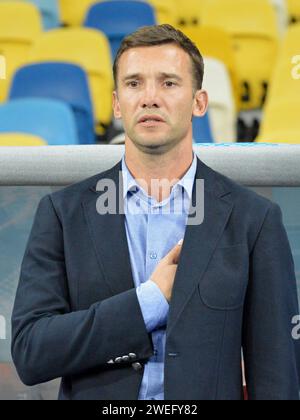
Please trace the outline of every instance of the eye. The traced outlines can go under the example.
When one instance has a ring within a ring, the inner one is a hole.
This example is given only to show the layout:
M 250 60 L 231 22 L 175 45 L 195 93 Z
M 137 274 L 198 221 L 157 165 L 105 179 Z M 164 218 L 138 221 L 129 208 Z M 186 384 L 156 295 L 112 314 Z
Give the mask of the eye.
M 167 87 L 172 87 L 176 85 L 173 81 L 166 81 L 165 84 Z
M 127 83 L 127 86 L 132 87 L 134 88 L 138 86 L 138 81 L 131 81 Z

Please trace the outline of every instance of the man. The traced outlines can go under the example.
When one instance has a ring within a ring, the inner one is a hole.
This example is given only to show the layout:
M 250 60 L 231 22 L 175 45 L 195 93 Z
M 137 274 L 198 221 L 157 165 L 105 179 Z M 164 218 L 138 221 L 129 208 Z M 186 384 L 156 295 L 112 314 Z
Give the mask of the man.
M 39 205 L 23 262 L 12 320 L 12 354 L 21 379 L 30 385 L 62 377 L 59 399 L 158 399 L 242 399 L 241 349 L 243 348 L 249 399 L 297 399 L 299 387 L 296 360 L 299 354 L 292 336 L 292 319 L 298 312 L 293 260 L 278 206 L 235 183 L 209 168 L 193 154 L 191 115 L 204 116 L 208 102 L 207 93 L 202 89 L 203 61 L 199 52 L 189 39 L 168 25 L 143 28 L 123 41 L 115 61 L 114 116 L 123 119 L 126 136 L 125 156 L 116 166 L 89 179 L 43 198 Z M 103 186 L 109 181 L 116 186 L 116 208 L 125 210 L 105 214 L 103 197 L 111 199 Z M 205 216 L 193 224 L 192 207 L 201 214 L 201 206 Z M 204 193 L 196 185 L 204 179 Z M 181 211 L 173 211 L 179 202 Z

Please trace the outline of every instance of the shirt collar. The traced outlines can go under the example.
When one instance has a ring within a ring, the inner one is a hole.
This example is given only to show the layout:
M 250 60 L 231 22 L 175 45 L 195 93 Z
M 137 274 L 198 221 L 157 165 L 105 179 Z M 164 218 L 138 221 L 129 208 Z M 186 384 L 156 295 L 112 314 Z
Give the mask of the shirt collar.
M 190 200 L 192 198 L 192 194 L 194 181 L 197 167 L 197 156 L 193 151 L 193 160 L 191 165 L 186 173 L 173 187 L 172 191 L 178 185 L 182 186 L 185 190 Z M 126 164 L 125 159 L 125 153 L 122 159 L 122 166 L 123 188 L 123 200 L 127 197 L 128 192 L 131 191 L 134 193 L 138 191 L 141 187 L 136 181 L 129 170 Z

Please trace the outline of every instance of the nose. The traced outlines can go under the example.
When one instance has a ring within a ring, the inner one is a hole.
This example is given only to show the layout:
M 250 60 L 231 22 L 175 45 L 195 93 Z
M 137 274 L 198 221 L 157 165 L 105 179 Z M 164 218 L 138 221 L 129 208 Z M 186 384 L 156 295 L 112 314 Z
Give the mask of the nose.
M 142 94 L 141 103 L 141 107 L 144 108 L 160 108 L 161 104 L 158 90 L 155 84 L 154 83 L 150 83 L 145 86 L 145 87 Z

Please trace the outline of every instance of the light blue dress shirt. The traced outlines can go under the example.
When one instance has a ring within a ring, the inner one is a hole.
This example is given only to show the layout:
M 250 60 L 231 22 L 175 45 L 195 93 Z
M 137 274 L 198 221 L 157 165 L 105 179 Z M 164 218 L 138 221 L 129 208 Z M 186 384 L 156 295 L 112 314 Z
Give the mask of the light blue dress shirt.
M 193 162 L 184 176 L 173 186 L 170 196 L 159 204 L 154 197 L 147 196 L 149 195 L 134 178 L 127 167 L 124 154 L 122 161 L 123 193 L 126 232 L 134 283 L 136 288 L 137 295 L 147 330 L 151 334 L 154 348 L 154 354 L 145 365 L 144 373 L 139 393 L 138 400 L 164 400 L 164 361 L 167 319 L 169 310 L 169 305 L 160 289 L 150 278 L 160 260 L 184 237 L 197 165 L 197 158 L 194 153 Z

